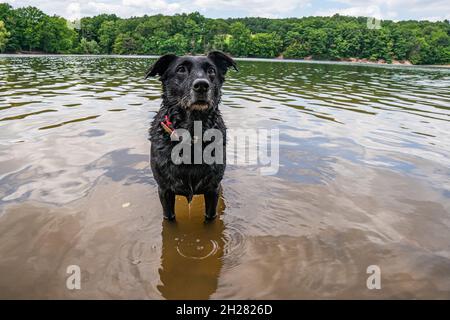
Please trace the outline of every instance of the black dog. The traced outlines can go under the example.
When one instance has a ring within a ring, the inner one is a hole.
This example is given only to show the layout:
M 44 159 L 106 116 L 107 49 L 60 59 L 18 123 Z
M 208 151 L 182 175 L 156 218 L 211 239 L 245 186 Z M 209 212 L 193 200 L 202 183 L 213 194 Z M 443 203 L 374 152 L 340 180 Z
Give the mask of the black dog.
M 228 56 L 218 51 L 214 51 L 205 56 L 178 56 L 171 54 L 164 55 L 152 65 L 147 72 L 146 77 L 159 75 L 163 87 L 162 104 L 152 123 L 149 131 L 151 144 L 151 167 L 159 188 L 159 195 L 165 218 L 171 220 L 175 218 L 175 194 L 186 196 L 189 202 L 195 194 L 204 194 L 206 211 L 205 215 L 206 219 L 215 219 L 219 193 L 219 186 L 225 170 L 226 136 L 226 128 L 218 107 L 221 97 L 221 88 L 228 68 L 233 67 L 237 70 L 236 63 Z M 171 158 L 172 150 L 179 142 L 171 140 L 171 133 L 180 129 L 186 129 L 194 139 L 190 147 L 194 155 L 194 149 L 200 147 L 202 152 L 209 143 L 201 140 L 199 144 L 194 137 L 194 121 L 201 121 L 202 127 L 202 134 L 209 129 L 215 129 L 220 130 L 223 140 L 218 142 L 223 143 L 223 162 L 208 164 L 204 162 L 194 164 L 194 162 L 178 164 L 174 163 Z

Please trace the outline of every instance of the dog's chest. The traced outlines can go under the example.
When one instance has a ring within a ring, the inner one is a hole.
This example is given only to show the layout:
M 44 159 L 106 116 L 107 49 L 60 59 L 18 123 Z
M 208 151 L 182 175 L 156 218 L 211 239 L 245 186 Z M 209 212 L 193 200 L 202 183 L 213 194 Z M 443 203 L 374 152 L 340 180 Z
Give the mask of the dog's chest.
M 177 193 L 186 195 L 199 194 L 218 186 L 222 178 L 225 170 L 226 138 L 226 130 L 221 117 L 212 121 L 202 121 L 200 127 L 198 122 L 190 121 L 174 122 L 174 128 L 177 135 L 184 130 L 184 135 L 180 135 L 179 139 L 182 140 L 187 133 L 188 137 L 184 144 L 180 141 L 172 141 L 169 134 L 159 127 L 154 127 L 152 131 L 152 146 L 151 159 L 154 176 L 159 185 L 165 185 Z M 220 158 L 215 158 L 213 162 L 205 161 L 205 155 L 212 155 L 205 149 L 212 143 L 216 144 L 211 149 L 221 149 L 221 155 L 215 154 Z M 219 136 L 212 139 L 208 134 L 209 129 L 214 129 Z M 189 153 L 189 157 L 182 157 L 185 153 Z M 184 161 L 182 162 L 177 161 L 177 158 Z

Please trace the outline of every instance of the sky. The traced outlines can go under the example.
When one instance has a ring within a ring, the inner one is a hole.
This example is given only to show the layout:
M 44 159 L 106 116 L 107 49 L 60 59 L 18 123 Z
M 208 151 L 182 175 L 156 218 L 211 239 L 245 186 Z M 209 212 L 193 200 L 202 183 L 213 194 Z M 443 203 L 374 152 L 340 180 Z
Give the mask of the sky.
M 343 15 L 360 16 L 368 16 L 380 19 L 401 20 L 428 20 L 433 21 L 450 19 L 450 0 L 372 0 L 368 1 L 360 0 L 326 0 L 322 1 L 310 0 L 81 0 L 77 1 L 71 0 L 0 0 L 0 2 L 7 2 L 16 8 L 29 5 L 37 7 L 46 13 L 51 15 L 55 14 L 71 20 L 86 16 L 91 16 L 103 13 L 113 13 L 124 18 L 134 16 L 151 15 L 160 13 L 170 15 L 178 13 L 186 13 L 197 11 L 206 17 L 215 18 L 241 17 L 252 16 L 275 18 L 313 16 L 328 16 L 338 13 Z

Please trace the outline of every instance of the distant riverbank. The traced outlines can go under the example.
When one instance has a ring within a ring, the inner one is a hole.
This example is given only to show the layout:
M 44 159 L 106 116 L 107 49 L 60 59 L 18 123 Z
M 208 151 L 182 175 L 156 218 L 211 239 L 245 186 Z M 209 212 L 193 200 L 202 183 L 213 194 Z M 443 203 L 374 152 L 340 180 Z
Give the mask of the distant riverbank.
M 276 19 L 270 19 L 254 17 L 242 18 L 214 19 L 205 17 L 198 12 L 169 16 L 161 15 L 121 18 L 114 14 L 101 14 L 89 17 L 82 17 L 80 21 L 70 22 L 61 17 L 49 15 L 35 7 L 14 8 L 7 4 L 0 4 L 0 52 L 42 52 L 76 54 L 111 54 L 140 55 L 150 53 L 161 55 L 171 52 L 179 55 L 187 53 L 207 52 L 215 48 L 229 53 L 234 57 L 252 57 L 271 58 L 282 57 L 290 59 L 312 59 L 364 63 L 413 65 L 448 65 L 450 61 L 448 46 L 450 42 L 450 24 L 446 21 L 396 21 L 384 20 L 378 29 L 368 29 L 367 21 L 369 17 L 357 17 L 334 15 L 330 17 L 311 17 Z
M 283 57 L 271 58 L 245 57 L 234 57 L 235 60 L 250 61 L 268 61 L 291 62 L 325 63 L 348 63 L 372 65 L 389 65 L 406 66 L 429 67 L 450 68 L 450 64 L 423 65 L 417 64 L 413 64 L 407 60 L 392 60 L 392 62 L 388 62 L 382 59 L 378 60 L 371 60 L 364 58 L 343 58 L 339 60 L 328 60 L 314 59 L 311 57 L 306 57 L 302 59 L 288 59 Z M 5 56 L 12 56 L 10 57 L 19 56 L 73 56 L 104 57 L 130 57 L 141 58 L 145 57 L 150 58 L 158 58 L 158 55 L 130 55 L 108 54 L 61 54 L 47 53 L 35 51 L 29 52 L 7 53 L 0 54 L 0 57 Z
M 373 64 L 383 64 L 402 65 L 414 65 L 408 60 L 393 60 L 389 62 L 383 59 L 372 60 L 365 58 L 359 58 L 352 57 L 348 58 L 343 58 L 331 61 L 342 62 L 360 63 Z M 311 56 L 307 56 L 302 60 L 313 61 L 317 61 L 317 59 L 315 59 Z M 279 59 L 283 59 L 282 55 L 281 57 L 280 55 Z

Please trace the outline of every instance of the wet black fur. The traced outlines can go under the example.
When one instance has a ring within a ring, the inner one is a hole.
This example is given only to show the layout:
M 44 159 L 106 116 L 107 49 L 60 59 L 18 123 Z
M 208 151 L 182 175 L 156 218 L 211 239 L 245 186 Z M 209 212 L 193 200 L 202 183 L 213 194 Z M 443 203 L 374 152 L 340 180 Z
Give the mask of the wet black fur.
M 194 121 L 198 120 L 202 121 L 202 131 L 212 128 L 222 131 L 224 158 L 226 151 L 226 127 L 218 108 L 221 97 L 221 88 L 228 68 L 233 67 L 237 70 L 235 62 L 228 56 L 215 50 L 206 56 L 186 56 L 180 57 L 170 54 L 163 56 L 151 66 L 145 77 L 159 75 L 163 86 L 162 104 L 160 109 L 153 119 L 149 132 L 151 144 L 151 166 L 154 176 L 159 188 L 159 195 L 165 218 L 171 220 L 175 218 L 175 195 L 182 195 L 187 197 L 189 202 L 195 194 L 204 194 L 206 211 L 205 215 L 206 219 L 213 219 L 216 215 L 220 183 L 224 174 L 226 163 L 225 158 L 222 164 L 174 164 L 171 159 L 172 148 L 179 142 L 171 141 L 169 134 L 162 129 L 161 123 L 167 114 L 174 129 L 183 128 L 189 130 L 192 138 L 194 134 Z M 196 79 L 201 79 L 209 83 L 209 89 L 199 94 L 193 91 L 193 84 Z M 206 102 L 207 108 L 203 110 L 196 110 L 192 106 L 200 99 L 202 104 Z M 203 141 L 202 150 L 209 143 Z M 192 145 L 192 155 L 195 153 Z

